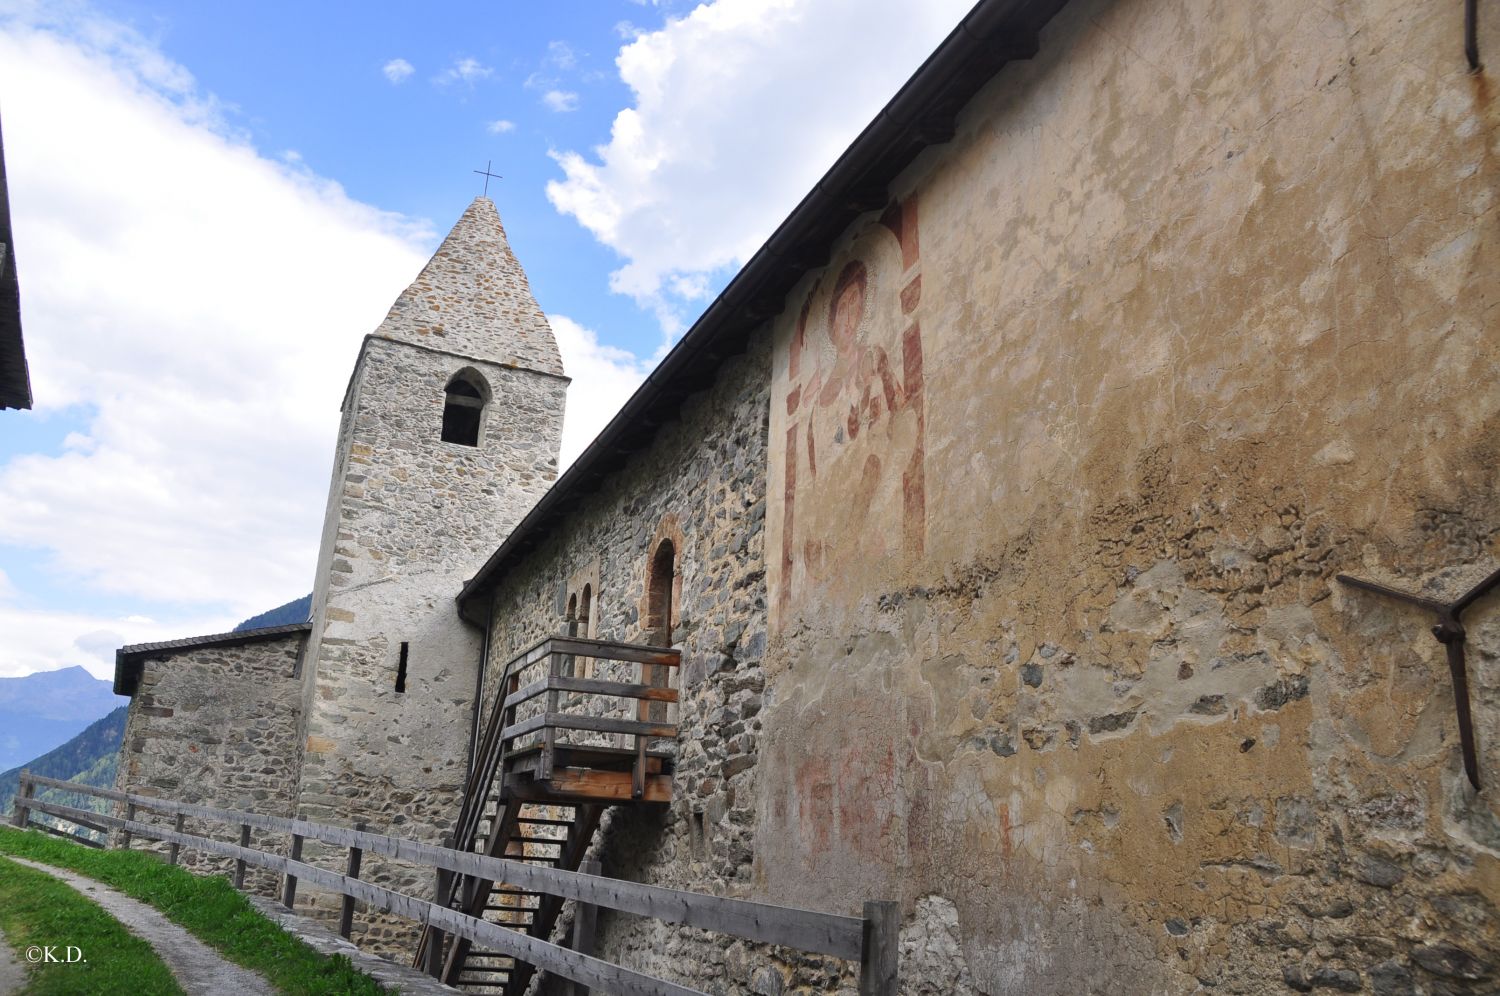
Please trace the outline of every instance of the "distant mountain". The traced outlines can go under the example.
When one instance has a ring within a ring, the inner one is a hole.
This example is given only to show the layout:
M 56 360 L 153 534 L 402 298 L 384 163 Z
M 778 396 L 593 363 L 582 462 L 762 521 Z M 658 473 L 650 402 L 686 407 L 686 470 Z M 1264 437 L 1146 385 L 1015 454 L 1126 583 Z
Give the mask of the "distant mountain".
M 11 813 L 11 802 L 18 787 L 20 769 L 24 767 L 37 774 L 56 779 L 74 781 L 97 787 L 113 787 L 128 707 L 120 706 L 59 747 L 0 774 L 0 818 L 8 819 Z M 106 800 L 49 789 L 39 794 L 41 798 L 82 809 L 105 813 L 109 804 Z
M 0 770 L 18 766 L 63 744 L 121 703 L 113 694 L 110 682 L 95 678 L 83 667 L 75 667 L 36 673 L 17 678 L 0 678 Z
M 312 594 L 302 597 L 247 619 L 234 627 L 234 632 L 284 625 L 288 625 L 307 622 L 310 616 Z

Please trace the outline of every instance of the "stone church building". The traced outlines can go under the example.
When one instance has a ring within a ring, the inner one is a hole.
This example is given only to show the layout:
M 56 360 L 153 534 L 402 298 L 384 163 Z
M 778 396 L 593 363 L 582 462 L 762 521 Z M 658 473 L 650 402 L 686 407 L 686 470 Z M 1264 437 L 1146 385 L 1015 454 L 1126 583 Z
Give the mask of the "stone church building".
M 360 351 L 346 394 L 309 623 L 121 649 L 115 687 L 132 698 L 119 778 L 121 789 L 491 849 L 524 785 L 584 783 L 566 757 L 625 758 L 588 821 L 568 824 L 609 876 L 850 914 L 872 897 L 900 901 L 902 987 L 913 994 L 1366 992 L 1386 995 L 1500 992 L 1500 596 L 1483 594 L 1447 621 L 1339 575 L 1449 603 L 1500 568 L 1500 101 L 1493 71 L 1470 68 L 1466 49 L 1500 62 L 1500 15 L 1467 23 L 1462 3 L 982 0 L 773 234 L 578 461 L 556 475 L 566 382 L 556 345 L 490 201 L 476 200 Z M 635 919 L 603 917 L 599 956 L 714 993 L 844 992 L 851 966 Z M 668 653 L 553 664 L 576 691 L 633 680 L 661 691 L 592 714 L 594 737 L 546 747 L 490 782 L 493 727 L 552 737 L 538 713 L 498 720 L 526 686 L 527 651 L 556 635 Z M 403 921 L 362 915 L 360 942 L 410 958 L 417 937 Z M 431 878 L 389 863 L 376 875 L 430 897 Z M 315 915 L 337 903 L 308 888 L 298 902 Z

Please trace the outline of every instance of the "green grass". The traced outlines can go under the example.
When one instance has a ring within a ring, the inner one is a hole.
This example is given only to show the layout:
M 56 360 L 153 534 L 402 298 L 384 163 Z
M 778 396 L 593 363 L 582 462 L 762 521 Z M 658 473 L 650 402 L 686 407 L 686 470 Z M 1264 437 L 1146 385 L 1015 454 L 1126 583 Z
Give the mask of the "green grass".
M 381 996 L 389 992 L 370 977 L 358 971 L 346 957 L 322 955 L 256 911 L 224 876 L 200 877 L 165 863 L 159 856 L 145 852 L 91 849 L 37 832 L 0 828 L 0 851 L 80 872 L 154 907 L 232 961 L 263 974 L 280 992 L 313 996 Z
M 82 960 L 75 963 L 42 963 L 28 966 L 28 993 L 43 996 L 71 996 L 75 994 L 179 994 L 183 992 L 149 943 L 132 936 L 114 917 L 67 885 L 43 873 L 0 858 L 0 927 L 18 959 L 28 963 L 25 953 L 32 946 L 54 946 L 58 958 L 68 958 L 67 946 L 79 948 Z

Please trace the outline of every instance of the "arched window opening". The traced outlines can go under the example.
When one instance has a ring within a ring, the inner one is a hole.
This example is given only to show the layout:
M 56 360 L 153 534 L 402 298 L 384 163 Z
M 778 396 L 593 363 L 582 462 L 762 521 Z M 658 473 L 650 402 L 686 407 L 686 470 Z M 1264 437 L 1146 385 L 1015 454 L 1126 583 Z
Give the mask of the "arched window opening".
M 579 632 L 579 626 L 577 616 L 578 598 L 577 593 L 569 594 L 563 629 L 563 635 L 569 637 L 577 636 Z M 561 673 L 566 676 L 575 676 L 577 665 L 576 658 L 572 655 L 566 655 L 562 660 Z
M 487 392 L 479 375 L 472 371 L 464 371 L 455 376 L 447 385 L 441 435 L 441 441 L 469 446 L 478 446 Z
M 648 574 L 646 627 L 648 644 L 667 648 L 672 645 L 672 632 L 676 623 L 673 610 L 674 581 L 676 572 L 675 547 L 671 539 L 663 539 L 654 553 Z M 667 703 L 642 700 L 638 715 L 640 719 L 660 723 L 667 721 Z M 668 668 L 642 665 L 642 684 L 665 688 L 668 683 Z
M 593 635 L 590 628 L 592 593 L 591 585 L 586 584 L 579 595 L 575 633 L 581 637 L 590 639 Z M 575 669 L 578 677 L 587 678 L 592 677 L 595 665 L 592 658 L 578 658 Z
M 647 584 L 646 643 L 666 648 L 672 645 L 672 633 L 675 622 L 673 610 L 673 592 L 676 569 L 675 558 L 675 547 L 671 539 L 663 539 L 657 547 L 649 567 Z M 640 702 L 639 719 L 654 722 L 665 722 L 667 717 L 666 702 Z M 667 668 L 642 665 L 641 683 L 664 688 L 667 684 Z
M 675 570 L 675 549 L 671 539 L 663 539 L 657 548 L 652 560 L 648 577 L 646 632 L 647 642 L 653 646 L 671 647 L 674 620 L 672 616 L 672 593 Z

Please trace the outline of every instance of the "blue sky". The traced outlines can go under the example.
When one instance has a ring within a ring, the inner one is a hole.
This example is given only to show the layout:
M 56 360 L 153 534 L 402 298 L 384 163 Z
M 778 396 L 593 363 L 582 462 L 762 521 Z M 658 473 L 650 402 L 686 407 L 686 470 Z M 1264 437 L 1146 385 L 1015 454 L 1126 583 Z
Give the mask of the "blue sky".
M 0 0 L 0 95 L 35 411 L 0 413 L 0 677 L 80 664 L 107 676 L 115 645 L 216 631 L 310 590 L 342 392 L 358 346 L 481 187 L 484 163 L 503 176 L 490 190 L 572 375 L 562 457 L 568 463 L 612 416 L 662 354 L 966 11 L 969 0 L 714 0 L 704 3 L 193 3 L 150 0 Z
M 454 3 L 111 2 L 98 4 L 99 11 L 134 25 L 193 73 L 202 87 L 233 106 L 232 118 L 268 154 L 295 151 L 316 174 L 336 179 L 354 199 L 444 226 L 481 187 L 483 178 L 471 173 L 492 160 L 502 179 L 491 190 L 540 302 L 566 302 L 570 314 L 589 328 L 608 328 L 611 342 L 649 354 L 660 334 L 652 314 L 622 306 L 599 275 L 618 265 L 615 255 L 577 224 L 561 224 L 543 189 L 559 172 L 548 150 L 589 148 L 607 137 L 614 114 L 631 99 L 613 63 L 629 25 L 659 27 L 674 8 L 604 0 L 576 0 L 560 4 Z M 576 111 L 549 111 L 542 99 L 552 90 L 577 95 Z M 395 59 L 404 59 L 413 72 L 394 86 L 381 71 Z M 465 60 L 476 62 L 475 77 L 434 84 Z M 495 121 L 510 121 L 515 129 L 496 135 L 489 130 Z

